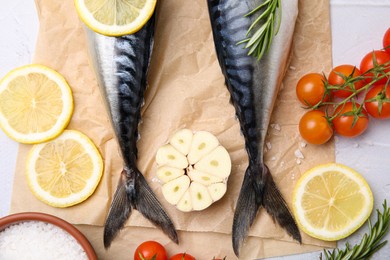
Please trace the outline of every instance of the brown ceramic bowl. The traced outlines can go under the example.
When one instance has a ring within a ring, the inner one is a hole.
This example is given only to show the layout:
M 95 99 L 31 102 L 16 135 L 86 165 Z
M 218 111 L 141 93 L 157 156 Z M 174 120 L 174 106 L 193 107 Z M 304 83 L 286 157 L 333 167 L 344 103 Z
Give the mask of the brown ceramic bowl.
M 7 216 L 0 219 L 0 231 L 4 230 L 4 229 L 13 224 L 14 224 L 26 221 L 39 221 L 49 223 L 54 225 L 62 229 L 75 238 L 79 243 L 84 250 L 89 260 L 96 260 L 97 258 L 96 254 L 93 248 L 90 243 L 84 235 L 75 227 L 71 224 L 62 219 L 55 216 L 43 213 L 33 212 L 26 212 L 22 213 L 18 213 Z

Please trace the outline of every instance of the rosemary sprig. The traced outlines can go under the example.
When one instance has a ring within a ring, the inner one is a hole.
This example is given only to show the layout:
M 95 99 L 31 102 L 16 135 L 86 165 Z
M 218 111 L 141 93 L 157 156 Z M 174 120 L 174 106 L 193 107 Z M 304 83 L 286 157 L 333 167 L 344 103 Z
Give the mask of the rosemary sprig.
M 369 259 L 372 255 L 386 244 L 388 240 L 381 242 L 381 240 L 386 234 L 389 229 L 390 225 L 390 208 L 387 207 L 386 199 L 383 203 L 383 212 L 380 212 L 377 208 L 377 219 L 376 223 L 372 227 L 370 220 L 368 221 L 369 227 L 369 234 L 365 234 L 359 244 L 356 244 L 352 249 L 348 243 L 346 243 L 346 248 L 342 250 L 340 249 L 324 250 L 324 254 L 325 260 L 358 260 Z M 322 259 L 322 253 L 319 258 Z
M 264 53 L 268 52 L 272 42 L 274 35 L 276 35 L 280 27 L 282 11 L 281 6 L 280 0 L 267 0 L 247 14 L 245 16 L 250 16 L 255 14 L 260 13 L 260 14 L 253 22 L 248 30 L 246 34 L 247 38 L 237 43 L 239 44 L 246 43 L 245 48 L 249 48 L 248 55 L 252 55 L 256 57 L 259 61 Z M 276 17 L 277 19 L 276 30 L 275 27 L 275 21 Z M 250 36 L 253 29 L 257 30 Z

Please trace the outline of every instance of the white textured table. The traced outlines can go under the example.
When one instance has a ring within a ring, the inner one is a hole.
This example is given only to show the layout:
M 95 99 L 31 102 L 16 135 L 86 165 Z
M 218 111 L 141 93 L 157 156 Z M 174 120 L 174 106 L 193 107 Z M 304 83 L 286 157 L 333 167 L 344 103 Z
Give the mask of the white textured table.
M 358 66 L 362 57 L 371 50 L 381 48 L 381 41 L 384 33 L 390 26 L 390 0 L 331 0 L 331 13 L 333 62 L 334 66 L 346 63 L 353 64 Z M 386 198 L 390 201 L 390 120 L 386 121 L 371 120 L 369 130 L 361 137 L 352 139 L 336 138 L 336 161 L 352 167 L 362 174 L 367 180 L 373 191 L 375 200 L 375 208 L 382 208 L 381 203 Z M 16 0 L 12 1 L 0 0 L 0 79 L 10 70 L 19 66 L 31 63 L 34 52 L 39 23 L 36 12 L 34 1 L 28 1 Z M 17 151 L 17 143 L 8 138 L 1 130 L 0 132 L 0 217 L 7 215 L 9 211 L 11 196 L 11 191 Z M 279 259 L 318 259 L 319 252 L 308 254 L 276 258 Z M 367 231 L 367 225 L 348 238 L 349 243 L 353 244 L 360 241 L 363 233 Z M 390 259 L 390 245 L 388 245 L 375 255 L 374 259 Z M 345 241 L 340 241 L 339 245 L 343 246 Z M 385 237 L 390 241 L 390 234 Z

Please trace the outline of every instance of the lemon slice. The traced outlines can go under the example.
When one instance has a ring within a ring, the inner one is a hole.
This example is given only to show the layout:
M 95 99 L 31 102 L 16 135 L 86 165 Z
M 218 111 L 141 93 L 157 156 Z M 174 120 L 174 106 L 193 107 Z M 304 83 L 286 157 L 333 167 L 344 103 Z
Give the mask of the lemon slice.
M 54 207 L 68 207 L 79 203 L 87 199 L 95 190 L 101 178 L 103 170 L 103 163 L 100 154 L 95 146 L 89 138 L 80 132 L 73 130 L 65 130 L 59 137 L 49 142 L 34 145 L 28 155 L 26 172 L 29 186 L 35 196 L 42 201 Z
M 63 77 L 55 71 L 47 67 L 40 65 L 28 65 L 10 71 L 0 82 L 0 126 L 9 137 L 21 143 L 37 143 L 49 140 L 57 136 L 62 132 L 69 122 L 73 111 L 73 99 L 71 89 Z
M 293 192 L 293 209 L 298 225 L 304 232 L 313 237 L 328 241 L 335 241 L 347 237 L 359 228 L 365 222 L 372 212 L 373 206 L 373 196 L 370 188 L 364 178 L 352 169 L 340 164 L 333 163 L 320 165 L 309 170 L 300 178 Z
M 75 5 L 80 18 L 89 28 L 98 33 L 109 36 L 118 36 L 135 33 L 149 20 L 153 13 L 156 5 L 157 0 L 75 0 Z

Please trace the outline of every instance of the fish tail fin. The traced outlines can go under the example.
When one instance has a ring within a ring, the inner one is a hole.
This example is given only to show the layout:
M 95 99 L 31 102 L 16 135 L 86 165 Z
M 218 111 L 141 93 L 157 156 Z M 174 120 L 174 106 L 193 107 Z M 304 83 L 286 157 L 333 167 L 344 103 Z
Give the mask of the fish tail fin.
M 145 179 L 142 174 L 138 172 L 136 177 L 136 181 L 138 189 L 138 196 L 137 196 L 134 204 L 134 208 L 141 212 L 141 214 L 155 225 L 161 228 L 164 233 L 174 242 L 177 244 L 179 243 L 177 233 L 173 223 L 165 211 L 155 195 L 147 183 Z
M 289 209 L 287 204 L 283 198 L 281 193 L 273 180 L 272 176 L 269 171 L 268 167 L 264 165 L 268 173 L 267 175 L 265 188 L 264 189 L 263 201 L 263 205 L 266 210 L 280 226 L 286 230 L 288 234 L 300 243 L 302 243 L 300 233 L 296 223 Z
M 243 242 L 247 236 L 251 225 L 252 225 L 260 206 L 264 206 L 268 213 L 295 239 L 301 242 L 301 237 L 296 224 L 288 208 L 286 203 L 282 197 L 273 180 L 268 168 L 265 164 L 258 166 L 251 164 L 246 170 L 242 186 L 236 206 L 233 222 L 232 238 L 233 248 L 236 255 L 239 256 L 239 251 Z
M 137 209 L 141 214 L 155 225 L 161 228 L 173 242 L 178 243 L 178 237 L 174 226 L 172 222 L 155 195 L 138 169 L 134 168 L 135 169 L 123 170 L 112 202 L 110 208 L 108 216 L 105 223 L 104 232 L 104 245 L 107 249 L 111 244 L 111 243 L 118 233 L 124 226 L 131 213 L 132 209 Z
M 244 177 L 243 183 L 240 192 L 236 205 L 233 221 L 232 237 L 233 249 L 235 254 L 239 257 L 239 252 L 241 245 L 245 239 L 254 220 L 257 214 L 259 208 L 262 204 L 262 196 L 258 195 L 262 193 L 261 187 L 255 184 L 253 176 L 257 174 L 253 172 L 253 167 L 249 166 L 246 171 Z
M 115 238 L 119 231 L 123 228 L 126 221 L 129 217 L 131 213 L 132 207 L 126 190 L 127 186 L 126 173 L 124 169 L 121 174 L 117 188 L 112 202 L 110 208 L 109 213 L 106 220 L 104 228 L 104 245 L 107 249 L 111 244 L 112 240 Z

